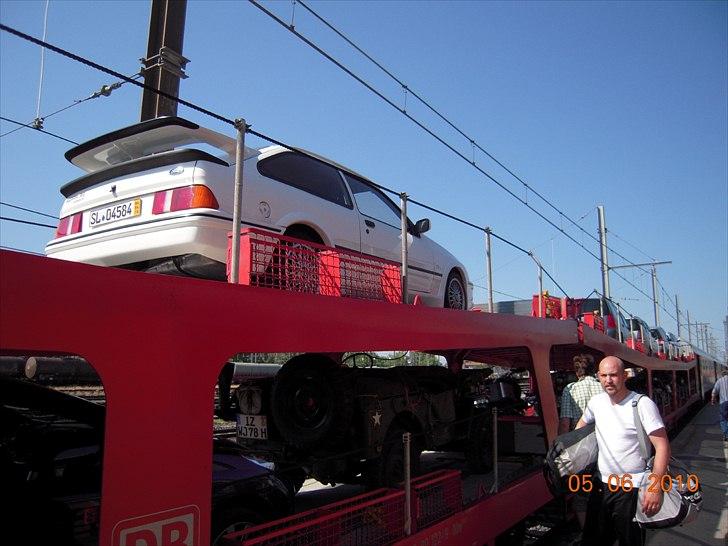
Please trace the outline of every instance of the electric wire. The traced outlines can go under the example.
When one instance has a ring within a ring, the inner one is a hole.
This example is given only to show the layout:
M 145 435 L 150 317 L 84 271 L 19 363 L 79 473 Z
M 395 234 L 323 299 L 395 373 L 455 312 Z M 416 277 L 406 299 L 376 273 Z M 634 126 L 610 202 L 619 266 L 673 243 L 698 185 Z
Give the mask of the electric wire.
M 407 85 L 374 59 L 340 31 L 327 21 L 301 0 L 298 2 L 316 18 L 374 64 L 402 87 L 405 91 L 405 102 L 407 94 L 411 94 L 443 121 L 467 140 L 472 146 L 477 148 L 523 185 L 526 190 L 526 198 L 522 199 L 505 187 L 482 169 L 478 168 L 474 160 L 468 160 L 465 156 L 408 114 L 406 108 L 400 108 L 378 91 L 309 40 L 295 30 L 292 25 L 286 26 L 284 22 L 274 14 L 266 9 L 255 0 L 248 0 L 254 5 L 325 57 L 358 81 L 382 99 L 429 133 L 435 138 L 490 179 L 505 191 L 554 227 L 563 233 L 563 228 L 556 225 L 527 203 L 527 194 L 529 190 L 558 213 L 560 217 L 565 218 L 572 224 L 595 241 L 599 242 L 598 238 L 586 230 L 520 177 L 480 145 Z M 637 265 L 615 250 L 610 248 L 613 253 L 632 265 Z M 579 244 L 576 240 L 570 237 L 574 243 Z
M 2 216 L 0 216 L 0 220 L 3 220 L 18 223 L 53 229 L 55 230 L 57 227 L 56 225 L 52 225 L 44 224 L 36 222 L 14 218 Z
M 530 210 L 564 235 L 596 260 L 600 262 L 600 257 L 589 249 L 546 216 L 531 205 L 524 199 L 517 195 L 498 180 L 476 164 L 429 128 L 406 112 L 406 110 L 401 108 L 375 88 L 303 35 L 292 28 L 276 15 L 264 7 L 255 0 L 247 0 L 252 4 L 327 59 L 349 75 L 385 102 L 398 111 L 459 157 L 465 161 Z M 615 273 L 639 292 L 649 298 L 647 294 L 619 273 Z M 636 264 L 613 249 L 610 249 L 613 253 L 632 265 L 636 266 Z M 599 239 L 579 226 L 580 230 L 596 241 Z M 472 226 L 481 229 L 477 226 Z
M 659 261 L 653 257 L 646 253 L 636 246 L 617 234 L 613 230 L 609 230 L 609 235 L 616 237 L 616 238 L 640 253 L 649 259 L 654 262 Z
M 147 90 L 199 112 L 230 125 L 235 126 L 235 121 L 225 117 L 185 100 L 167 93 L 147 84 L 137 81 L 118 72 L 44 41 L 34 37 L 7 25 L 0 23 L 0 30 L 10 33 L 18 37 L 49 49 L 54 52 L 90 67 Z
M 36 114 L 36 122 L 39 122 L 40 118 L 40 112 L 44 75 L 45 53 L 45 48 L 41 48 L 40 74 L 39 79 Z M 43 28 L 43 39 L 45 42 L 47 35 L 47 26 L 49 6 L 50 0 L 46 0 L 44 13 Z
M 5 206 L 24 211 L 32 213 L 50 218 L 56 220 L 58 219 L 57 216 L 52 215 L 38 211 L 33 209 L 27 208 L 9 203 L 0 200 L 0 205 Z
M 46 130 L 39 127 L 36 127 L 31 124 L 25 124 L 16 120 L 11 119 L 0 115 L 0 120 L 1 120 L 16 124 L 20 126 L 19 128 L 27 127 L 33 129 L 69 143 L 74 145 L 78 145 L 79 143 L 59 135 Z M 11 133 L 6 133 L 2 136 L 4 136 Z
M 82 99 L 76 99 L 70 104 L 46 115 L 41 116 L 35 120 L 26 124 L 21 124 L 17 122 L 20 126 L 5 133 L 0 134 L 0 138 L 7 136 L 20 130 L 25 127 L 36 129 L 42 128 L 35 123 L 39 119 L 41 120 L 41 124 L 51 117 L 56 115 L 82 103 L 103 96 L 109 96 L 111 92 L 121 87 L 126 81 L 120 80 L 110 85 L 104 85 L 98 90 L 94 92 L 90 95 Z M 128 77 L 133 79 L 141 76 L 140 72 Z

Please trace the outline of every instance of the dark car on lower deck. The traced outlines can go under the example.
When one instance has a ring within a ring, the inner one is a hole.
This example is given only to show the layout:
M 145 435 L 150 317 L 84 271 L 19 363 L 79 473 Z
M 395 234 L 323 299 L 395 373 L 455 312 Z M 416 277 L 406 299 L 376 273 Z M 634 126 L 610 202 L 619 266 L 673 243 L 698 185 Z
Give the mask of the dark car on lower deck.
M 2 485 L 0 496 L 9 510 L 3 510 L 9 525 L 3 525 L 4 538 L 15 537 L 8 544 L 45 544 L 83 546 L 98 544 L 105 412 L 104 406 L 26 381 L 2 378 L 0 382 L 0 473 Z M 284 516 L 291 512 L 293 499 L 290 489 L 270 470 L 243 456 L 241 450 L 233 441 L 215 440 L 213 445 L 212 478 L 212 545 L 216 544 L 222 535 L 249 525 Z

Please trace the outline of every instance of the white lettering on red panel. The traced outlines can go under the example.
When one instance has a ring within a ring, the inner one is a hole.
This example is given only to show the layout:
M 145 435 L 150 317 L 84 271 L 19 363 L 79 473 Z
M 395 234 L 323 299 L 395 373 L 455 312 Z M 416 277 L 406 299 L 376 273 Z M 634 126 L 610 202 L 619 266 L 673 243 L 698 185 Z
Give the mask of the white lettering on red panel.
M 199 546 L 199 509 L 195 504 L 119 521 L 114 527 L 112 542 L 113 546 Z

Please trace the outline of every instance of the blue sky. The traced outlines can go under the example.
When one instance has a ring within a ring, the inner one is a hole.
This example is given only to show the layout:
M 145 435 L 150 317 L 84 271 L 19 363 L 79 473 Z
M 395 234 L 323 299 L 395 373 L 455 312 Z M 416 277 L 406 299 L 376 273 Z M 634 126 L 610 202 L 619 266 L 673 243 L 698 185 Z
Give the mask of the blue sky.
M 724 2 L 347 2 L 310 2 L 310 5 L 514 172 L 592 234 L 597 234 L 596 205 L 605 205 L 610 247 L 634 262 L 673 260 L 659 269 L 659 280 L 671 299 L 676 293 L 693 320 L 710 322 L 713 334 L 723 346 L 723 320 L 728 309 L 728 96 L 728 4 Z M 593 258 L 411 122 L 248 2 L 189 1 L 183 54 L 191 60 L 180 96 L 229 118 L 244 117 L 257 131 L 335 159 L 376 181 L 495 232 L 536 254 L 570 296 L 583 296 L 602 285 L 598 264 Z M 47 40 L 128 75 L 135 73 L 146 50 L 150 2 L 50 2 Z M 0 196 L 3 201 L 56 215 L 62 202 L 58 187 L 81 174 L 62 157 L 69 144 L 24 128 L 0 139 Z M 6 33 L 0 34 L 0 115 L 27 123 L 35 117 L 40 65 L 40 49 Z M 46 120 L 45 129 L 77 142 L 138 121 L 141 91 L 127 84 L 108 97 L 85 102 Z M 47 51 L 40 113 L 53 112 L 115 80 L 111 77 Z M 404 91 L 297 4 L 294 26 L 397 104 L 404 107 Z M 476 285 L 475 301 L 486 300 L 483 234 L 412 206 L 410 216 L 432 218 L 431 236 L 465 262 Z M 497 241 L 494 248 L 494 288 L 524 298 L 537 291 L 536 269 L 530 260 Z M 40 38 L 45 2 L 0 1 L 0 21 Z M 41 252 L 53 230 L 1 221 L 0 245 Z M 409 95 L 406 110 L 470 158 L 470 144 Z M 653 323 L 651 301 L 612 273 L 612 296 L 630 311 Z M 475 162 L 518 195 L 527 197 L 522 185 L 478 151 Z M 181 106 L 179 115 L 232 135 L 230 127 Z M 650 275 L 629 268 L 620 273 L 646 293 L 651 293 Z M 559 225 L 570 225 L 529 191 L 528 202 Z M 294 12 L 289 0 L 264 4 L 289 23 Z M 55 222 L 2 206 L 1 215 L 44 222 Z M 598 255 L 597 243 L 573 227 L 567 231 Z M 661 310 L 662 325 L 676 332 L 675 320 Z M 2 121 L 1 134 L 16 126 Z M 611 253 L 612 266 L 625 262 Z M 674 301 L 666 309 L 675 316 Z M 248 145 L 266 144 L 253 138 Z

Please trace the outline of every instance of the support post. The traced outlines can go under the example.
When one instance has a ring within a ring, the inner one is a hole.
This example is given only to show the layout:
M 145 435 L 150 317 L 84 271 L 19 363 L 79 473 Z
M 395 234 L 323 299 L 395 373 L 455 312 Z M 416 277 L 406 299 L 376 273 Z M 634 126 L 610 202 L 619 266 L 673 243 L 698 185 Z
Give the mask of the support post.
M 682 333 L 680 321 L 680 316 L 679 303 L 678 296 L 679 295 L 675 294 L 675 308 L 676 312 L 677 330 L 677 334 L 678 338 L 682 340 Z
M 412 531 L 411 510 L 411 470 L 410 466 L 411 462 L 410 457 L 411 432 L 405 432 L 402 438 L 404 450 L 404 478 L 405 500 L 405 515 L 404 528 L 405 536 L 410 536 Z
M 490 492 L 498 493 L 499 483 L 498 447 L 498 409 L 494 407 L 492 410 L 492 417 L 493 421 L 492 426 L 493 435 L 492 440 L 492 450 L 493 470 L 494 482 Z
M 656 266 L 652 264 L 652 269 L 651 273 L 652 277 L 653 304 L 654 310 L 654 319 L 656 328 L 660 326 L 659 319 L 659 299 L 657 287 L 657 279 Z
M 491 231 L 490 227 L 485 227 L 485 233 L 487 270 L 488 282 L 488 310 L 491 314 L 494 312 L 493 289 L 492 266 L 492 254 Z
M 402 303 L 408 303 L 408 241 L 407 208 L 407 194 L 403 192 L 400 196 L 401 222 L 401 275 Z
M 236 153 L 235 178 L 234 191 L 234 209 L 233 214 L 231 271 L 230 282 L 233 284 L 239 284 L 240 238 L 240 230 L 242 215 L 243 172 L 246 124 L 244 119 L 235 119 L 235 126 L 237 130 Z
M 541 318 L 543 317 L 543 268 L 540 262 L 536 257 L 532 251 L 528 254 L 533 260 L 536 264 L 538 268 L 538 280 L 539 284 L 538 299 L 538 307 L 539 305 L 538 317 Z
M 687 320 L 688 338 L 688 342 L 692 344 L 691 324 L 689 310 L 686 311 L 687 316 Z
M 618 316 L 614 317 L 618 335 L 618 340 L 621 344 L 622 343 L 624 342 L 622 329 L 621 326 L 621 316 L 622 314 L 621 309 L 621 305 L 617 302 L 615 302 L 617 307 L 618 312 Z
M 601 253 L 601 261 L 602 281 L 603 295 L 606 299 L 610 299 L 609 269 L 608 260 L 608 248 L 607 243 L 604 207 L 600 205 L 597 207 L 598 211 L 599 234 Z

